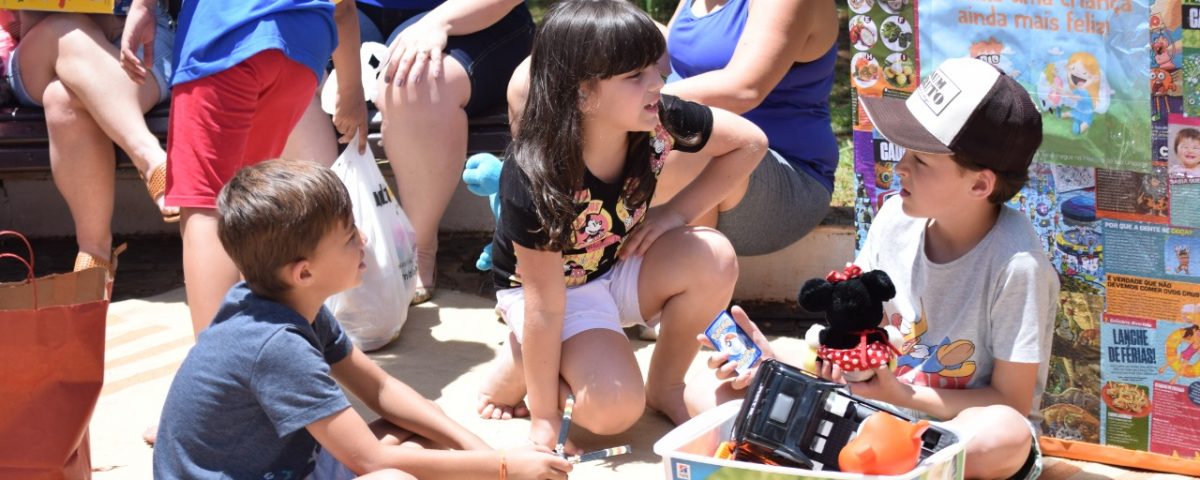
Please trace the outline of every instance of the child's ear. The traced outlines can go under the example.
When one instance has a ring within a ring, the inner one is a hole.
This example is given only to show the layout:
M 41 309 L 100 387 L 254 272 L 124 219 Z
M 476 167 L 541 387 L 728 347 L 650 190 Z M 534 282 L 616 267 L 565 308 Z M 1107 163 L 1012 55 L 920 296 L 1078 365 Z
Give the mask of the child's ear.
M 973 179 L 970 191 L 972 195 L 978 197 L 986 199 L 990 196 L 995 189 L 998 178 L 994 171 L 986 168 L 976 172 L 971 172 Z
M 595 96 L 595 92 L 596 80 L 590 80 L 580 85 L 579 90 L 579 108 L 582 113 L 587 113 L 597 107 Z
M 289 287 L 307 286 L 312 283 L 313 277 L 310 268 L 310 262 L 306 259 L 301 259 L 290 263 L 283 267 L 283 273 L 285 281 Z

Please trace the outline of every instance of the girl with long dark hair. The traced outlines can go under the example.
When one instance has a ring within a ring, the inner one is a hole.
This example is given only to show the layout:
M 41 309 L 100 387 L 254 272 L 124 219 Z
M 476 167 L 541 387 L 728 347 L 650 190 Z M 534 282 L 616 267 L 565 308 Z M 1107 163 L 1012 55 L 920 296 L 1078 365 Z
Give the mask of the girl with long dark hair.
M 686 225 L 715 206 L 733 184 L 744 182 L 766 149 L 766 138 L 758 128 L 734 114 L 659 94 L 664 82 L 655 65 L 664 52 L 665 42 L 650 17 L 629 3 L 617 0 L 567 0 L 553 5 L 534 40 L 529 98 L 500 180 L 501 214 L 493 244 L 497 307 L 512 329 L 510 355 L 504 355 L 481 395 L 480 414 L 495 418 L 509 418 L 525 397 L 532 420 L 531 441 L 553 446 L 559 429 L 559 406 L 569 391 L 577 398 L 572 421 L 597 434 L 617 434 L 634 425 L 647 405 L 679 423 L 690 417 L 683 400 L 684 375 L 698 348 L 696 336 L 729 303 L 737 276 L 736 255 L 727 240 L 715 230 Z M 668 203 L 648 209 L 664 156 L 673 149 L 710 155 L 715 159 Z M 645 383 L 622 326 L 660 324 L 661 330 Z

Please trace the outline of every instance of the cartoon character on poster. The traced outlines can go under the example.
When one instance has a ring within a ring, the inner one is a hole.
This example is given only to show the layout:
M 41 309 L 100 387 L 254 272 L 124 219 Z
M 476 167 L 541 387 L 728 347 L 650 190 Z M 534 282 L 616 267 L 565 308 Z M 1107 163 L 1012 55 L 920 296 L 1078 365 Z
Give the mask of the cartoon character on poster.
M 1142 175 L 1141 188 L 1137 195 L 1136 202 L 1139 213 L 1155 216 L 1167 216 L 1169 205 L 1169 195 L 1168 184 L 1166 180 L 1166 167 L 1160 166 L 1155 166 L 1150 174 Z
M 1076 135 L 1082 135 L 1095 121 L 1095 116 L 1107 113 L 1110 104 L 1112 92 L 1099 61 L 1096 56 L 1088 52 L 1075 52 L 1066 59 L 1047 63 L 1037 84 L 1037 95 L 1041 101 L 1044 111 L 1053 112 L 1057 117 L 1071 120 L 1071 132 Z
M 1195 379 L 1200 376 L 1200 304 L 1189 304 L 1182 307 L 1181 313 L 1185 320 L 1190 320 L 1191 324 L 1171 331 L 1164 342 L 1165 361 L 1158 371 L 1160 375 L 1171 375 L 1169 383 L 1176 384 L 1182 379 Z
M 1200 237 L 1184 234 L 1172 235 L 1167 237 L 1163 247 L 1163 273 L 1173 276 L 1200 277 L 1200 269 L 1193 274 L 1192 259 L 1191 252 L 1197 252 L 1197 260 L 1200 260 Z M 1186 232 L 1191 230 L 1176 226 L 1173 230 Z
M 969 55 L 974 58 L 984 61 L 998 68 L 1010 76 L 1016 78 L 1020 76 L 1021 71 L 1017 69 L 1012 59 L 1014 53 L 1011 48 L 1006 48 L 1005 44 L 997 39 L 993 36 L 990 36 L 986 39 L 972 43 L 969 49 Z

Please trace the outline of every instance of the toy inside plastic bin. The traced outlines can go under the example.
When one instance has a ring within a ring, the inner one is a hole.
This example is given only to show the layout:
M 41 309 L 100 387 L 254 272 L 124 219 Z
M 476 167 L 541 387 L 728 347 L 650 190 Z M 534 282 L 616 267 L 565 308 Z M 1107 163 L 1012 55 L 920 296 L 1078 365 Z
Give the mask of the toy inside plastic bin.
M 34 10 L 60 12 L 91 13 L 126 15 L 129 10 L 132 0 L 0 0 L 0 9 L 21 10 Z
M 675 428 L 654 445 L 654 452 L 662 457 L 667 480 L 792 480 L 815 479 L 853 479 L 872 478 L 879 479 L 962 480 L 964 473 L 966 436 L 957 432 L 959 441 L 946 446 L 923 460 L 915 469 L 903 475 L 889 476 L 864 476 L 860 474 L 812 470 L 717 459 L 713 456 L 721 442 L 729 439 L 734 421 L 742 405 L 742 400 L 737 400 L 722 405 L 706 412 Z M 952 431 L 944 425 L 936 423 L 939 427 Z

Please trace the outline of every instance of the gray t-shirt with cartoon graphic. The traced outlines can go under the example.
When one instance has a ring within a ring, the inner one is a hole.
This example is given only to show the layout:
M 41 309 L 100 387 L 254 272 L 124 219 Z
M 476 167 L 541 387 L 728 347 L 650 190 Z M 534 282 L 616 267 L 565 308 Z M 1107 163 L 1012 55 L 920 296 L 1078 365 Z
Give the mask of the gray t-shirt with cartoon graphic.
M 929 260 L 924 249 L 926 219 L 910 217 L 903 212 L 900 197 L 886 201 L 872 224 L 866 241 L 855 263 L 865 271 L 880 269 L 888 273 L 896 287 L 897 296 L 885 305 L 886 321 L 900 329 L 905 341 L 896 371 L 897 377 L 909 384 L 952 389 L 976 388 L 989 385 L 995 359 L 1012 362 L 1040 364 L 1032 407 L 1027 416 L 1035 426 L 1041 423 L 1040 401 L 1045 387 L 1059 287 L 1057 273 L 1048 260 L 1028 219 L 1011 208 L 1003 207 L 996 223 L 983 240 L 965 255 L 948 263 L 938 264 Z

